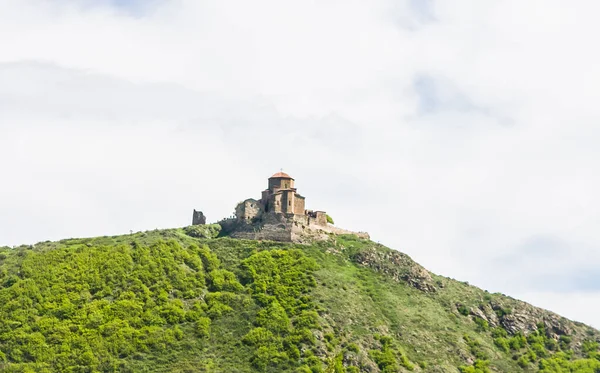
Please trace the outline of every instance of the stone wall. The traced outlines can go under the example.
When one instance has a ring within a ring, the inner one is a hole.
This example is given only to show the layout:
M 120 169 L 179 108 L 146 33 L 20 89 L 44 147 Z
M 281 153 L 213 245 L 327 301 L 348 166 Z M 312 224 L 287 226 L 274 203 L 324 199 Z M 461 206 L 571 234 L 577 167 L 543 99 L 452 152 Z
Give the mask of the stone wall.
M 281 212 L 286 213 L 292 212 L 293 192 L 289 191 L 283 191 L 281 196 Z
M 315 224 L 321 226 L 327 226 L 328 222 L 327 221 L 327 216 L 325 212 L 323 211 L 315 211 Z
M 193 214 L 192 225 L 202 225 L 206 224 L 206 218 L 203 213 L 202 211 L 196 211 L 194 208 Z
M 297 194 L 296 194 L 294 202 L 294 210 L 293 208 L 294 213 L 300 215 L 304 215 L 305 213 L 305 198 Z
M 362 238 L 369 239 L 369 235 L 364 232 L 354 232 L 335 227 L 326 223 L 324 225 L 316 224 L 315 219 L 305 215 L 288 214 L 278 213 L 263 213 L 258 221 L 252 222 L 247 220 L 233 219 L 228 219 L 218 223 L 222 226 L 222 233 L 234 238 L 258 240 L 270 240 L 286 242 L 297 242 L 301 243 L 316 240 L 325 240 L 329 239 L 331 235 L 348 234 L 354 234 Z
M 235 213 L 237 218 L 241 220 L 248 220 L 248 221 L 261 216 L 263 209 L 261 202 L 253 199 L 248 199 L 240 203 L 236 207 Z
M 306 213 L 309 218 L 309 223 L 312 224 L 322 226 L 327 226 L 328 222 L 327 221 L 327 216 L 325 212 L 321 211 L 314 211 L 310 210 L 306 212 Z
M 287 189 L 294 188 L 294 181 L 293 179 L 283 178 L 270 178 L 268 182 L 268 189 L 272 191 L 274 193 L 281 189 Z
M 229 219 L 219 222 L 222 228 L 222 233 L 233 238 L 259 240 L 269 240 L 285 242 L 292 242 L 291 234 L 292 230 L 292 221 L 284 214 L 267 213 L 262 215 L 260 221 L 254 223 L 237 219 Z
M 282 211 L 281 205 L 282 203 L 282 195 L 280 194 L 276 194 L 278 195 L 274 195 L 272 199 L 272 203 L 269 209 L 271 211 L 269 212 L 281 213 Z

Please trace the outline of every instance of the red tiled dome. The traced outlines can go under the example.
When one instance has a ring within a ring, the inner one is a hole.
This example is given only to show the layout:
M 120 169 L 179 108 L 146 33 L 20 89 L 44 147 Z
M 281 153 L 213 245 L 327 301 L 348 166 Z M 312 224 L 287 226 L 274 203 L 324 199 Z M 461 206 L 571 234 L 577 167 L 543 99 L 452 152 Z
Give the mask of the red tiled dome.
M 277 172 L 270 177 L 273 178 L 287 178 L 291 179 L 293 178 L 289 175 L 283 172 Z

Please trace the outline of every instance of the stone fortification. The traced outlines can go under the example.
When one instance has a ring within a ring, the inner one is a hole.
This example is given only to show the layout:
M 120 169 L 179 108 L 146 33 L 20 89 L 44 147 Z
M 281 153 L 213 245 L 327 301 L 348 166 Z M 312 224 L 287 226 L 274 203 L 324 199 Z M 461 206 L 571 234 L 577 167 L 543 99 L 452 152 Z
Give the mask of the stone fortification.
M 332 234 L 354 234 L 368 239 L 369 235 L 365 232 L 353 232 L 338 228 L 328 223 L 327 214 L 323 211 L 305 210 L 305 198 L 299 194 L 294 186 L 294 179 L 284 172 L 278 172 L 268 179 L 268 187 L 263 193 L 260 200 L 250 198 L 238 203 L 235 209 L 235 216 L 218 222 L 222 228 L 222 233 L 234 238 L 260 240 L 270 240 L 288 242 L 303 242 L 328 239 Z M 194 210 L 193 224 L 205 224 L 205 219 L 203 213 Z
M 221 225 L 223 234 L 227 235 L 234 238 L 258 240 L 269 240 L 287 242 L 297 242 L 301 243 L 316 240 L 327 240 L 332 235 L 349 234 L 353 234 L 363 238 L 369 239 L 368 233 L 364 232 L 355 232 L 342 229 L 327 223 L 320 224 L 315 220 L 305 215 L 300 215 L 277 213 L 265 213 L 258 219 L 250 222 L 233 218 L 222 220 L 219 224 Z
M 206 224 L 206 218 L 202 212 L 200 211 L 196 211 L 195 208 L 193 212 L 192 225 L 202 225 Z

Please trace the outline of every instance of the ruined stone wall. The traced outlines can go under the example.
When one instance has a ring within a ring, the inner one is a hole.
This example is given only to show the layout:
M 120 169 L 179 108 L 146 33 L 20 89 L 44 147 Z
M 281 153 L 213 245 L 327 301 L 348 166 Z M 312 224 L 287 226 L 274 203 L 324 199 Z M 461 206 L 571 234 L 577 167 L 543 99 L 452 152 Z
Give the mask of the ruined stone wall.
M 253 199 L 248 199 L 236 205 L 235 214 L 236 218 L 243 220 L 251 220 L 258 217 L 262 214 L 263 208 L 261 202 Z
M 317 211 L 307 210 L 306 214 L 309 218 L 309 224 L 312 225 L 326 226 L 328 225 L 326 212 L 321 211 Z
M 325 227 L 318 226 L 321 228 L 325 231 L 329 233 L 336 234 L 336 235 L 349 234 L 355 235 L 361 238 L 368 239 L 370 239 L 370 235 L 366 232 L 359 232 L 351 231 L 336 227 L 331 225 L 328 225 Z
M 321 211 L 316 211 L 315 214 L 315 223 L 318 225 L 323 226 L 327 226 L 328 222 L 327 221 L 327 217 L 325 212 Z
M 192 225 L 202 225 L 206 224 L 206 218 L 203 213 L 202 211 L 196 211 L 194 208 L 193 214 Z
M 365 239 L 370 239 L 369 233 L 363 232 L 355 232 L 336 227 L 327 223 L 325 212 L 311 212 L 311 215 L 294 216 L 294 220 L 295 224 L 292 231 L 292 240 L 295 242 L 303 242 L 309 239 L 327 239 L 331 235 L 352 234 Z

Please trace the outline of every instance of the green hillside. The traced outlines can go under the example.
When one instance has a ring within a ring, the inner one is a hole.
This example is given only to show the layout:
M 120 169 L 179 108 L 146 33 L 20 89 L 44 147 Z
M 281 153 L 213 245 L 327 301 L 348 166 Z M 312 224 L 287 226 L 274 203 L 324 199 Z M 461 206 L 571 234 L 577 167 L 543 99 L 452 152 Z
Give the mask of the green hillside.
M 491 294 L 467 284 L 429 273 L 407 256 L 370 241 L 350 236 L 332 236 L 330 240 L 304 245 L 216 238 L 218 225 L 153 231 L 120 236 L 64 240 L 14 248 L 0 248 L 0 369 L 4 372 L 406 372 L 600 372 L 599 331 L 500 294 Z

